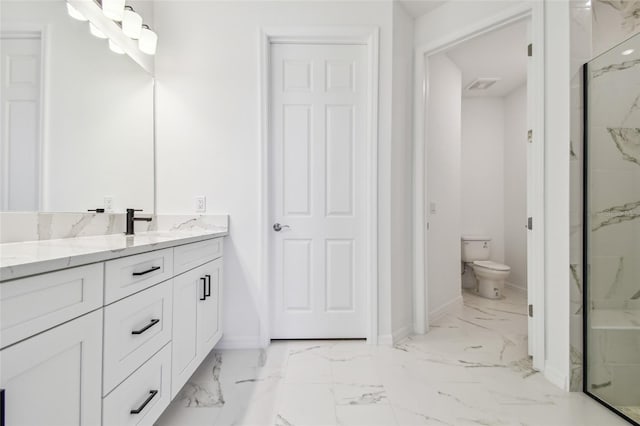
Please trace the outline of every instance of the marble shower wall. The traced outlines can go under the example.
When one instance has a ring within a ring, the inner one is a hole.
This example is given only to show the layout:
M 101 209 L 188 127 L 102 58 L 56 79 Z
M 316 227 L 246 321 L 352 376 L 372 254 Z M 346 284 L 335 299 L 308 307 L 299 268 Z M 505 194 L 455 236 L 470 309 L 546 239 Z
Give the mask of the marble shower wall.
M 582 391 L 582 348 L 583 344 L 582 315 L 582 254 L 583 250 L 582 233 L 582 181 L 583 157 L 582 153 L 583 131 L 582 65 L 594 57 L 620 43 L 640 30 L 640 0 L 605 0 L 581 1 L 572 0 L 571 5 L 571 146 L 570 154 L 571 196 L 571 215 L 570 219 L 571 231 L 571 247 L 569 271 L 571 282 L 571 314 L 570 347 L 572 373 L 570 383 L 571 391 Z
M 121 213 L 56 213 L 34 212 L 0 212 L 0 243 L 44 240 L 124 233 L 126 215 Z M 228 229 L 229 219 L 228 215 L 155 215 L 152 222 L 136 222 L 136 232 L 152 231 L 187 230 L 201 229 L 218 230 L 222 227 Z
M 592 46 L 592 9 L 582 1 L 571 3 L 571 118 L 570 175 L 571 194 L 570 203 L 570 230 L 571 234 L 570 273 L 571 286 L 570 291 L 571 315 L 570 324 L 571 328 L 570 343 L 571 365 L 570 390 L 579 392 L 582 388 L 582 246 L 582 194 L 583 124 L 582 65 L 591 58 Z

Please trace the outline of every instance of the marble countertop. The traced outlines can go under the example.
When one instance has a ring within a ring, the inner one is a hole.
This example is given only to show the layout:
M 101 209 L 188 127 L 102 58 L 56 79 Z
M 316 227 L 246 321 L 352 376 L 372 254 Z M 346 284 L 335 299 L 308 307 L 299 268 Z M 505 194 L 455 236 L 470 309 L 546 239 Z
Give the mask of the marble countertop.
M 228 228 L 224 227 L 209 229 L 201 229 L 141 232 L 131 236 L 120 234 L 106 235 L 0 244 L 0 281 L 4 281 L 66 268 L 78 266 L 170 247 L 186 244 L 228 235 Z

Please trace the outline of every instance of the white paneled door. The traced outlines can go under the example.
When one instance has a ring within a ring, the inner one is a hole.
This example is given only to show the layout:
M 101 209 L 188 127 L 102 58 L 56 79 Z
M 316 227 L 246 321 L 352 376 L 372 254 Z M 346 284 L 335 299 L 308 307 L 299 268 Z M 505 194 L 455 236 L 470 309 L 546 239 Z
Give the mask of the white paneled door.
M 366 315 L 367 311 L 364 277 L 365 195 L 365 165 L 367 78 L 365 45 L 271 44 L 271 50 L 270 183 L 269 195 L 270 231 L 271 313 L 271 339 L 313 338 L 365 338 L 367 329 Z
M 0 141 L 0 210 L 27 211 L 38 211 L 40 206 L 40 121 L 41 65 L 41 40 L 39 35 L 19 35 L 2 33 L 0 50 L 2 73 L 0 88 L 0 114 L 2 127 Z

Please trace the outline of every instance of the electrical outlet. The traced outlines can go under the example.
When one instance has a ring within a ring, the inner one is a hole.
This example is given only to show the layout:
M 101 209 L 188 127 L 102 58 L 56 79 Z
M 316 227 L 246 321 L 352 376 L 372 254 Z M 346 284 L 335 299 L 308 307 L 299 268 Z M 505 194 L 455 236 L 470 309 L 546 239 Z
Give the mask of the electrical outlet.
M 199 197 L 195 197 L 195 211 L 198 213 L 202 213 L 206 212 L 206 197 L 204 196 L 197 196 Z
M 111 196 L 105 196 L 104 199 L 103 206 L 105 210 L 105 212 L 112 212 L 113 210 L 113 197 Z

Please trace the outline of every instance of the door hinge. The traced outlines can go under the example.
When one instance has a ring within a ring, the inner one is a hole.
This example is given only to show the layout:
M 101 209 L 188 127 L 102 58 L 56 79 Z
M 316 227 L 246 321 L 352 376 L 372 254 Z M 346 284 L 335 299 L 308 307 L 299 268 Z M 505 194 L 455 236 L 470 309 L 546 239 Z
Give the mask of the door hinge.
M 528 217 L 527 224 L 527 228 L 528 230 L 532 230 L 533 228 L 533 219 L 532 217 Z
M 528 306 L 528 313 L 529 317 L 533 317 L 533 306 L 534 305 L 530 304 Z
M 528 130 L 527 135 L 527 139 L 529 143 L 532 143 L 533 141 L 533 130 L 529 129 L 531 130 Z
M 532 44 L 529 44 L 527 49 L 528 51 L 528 56 L 531 57 L 533 56 L 533 51 Z

